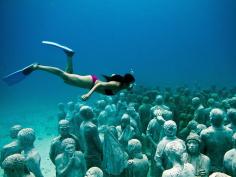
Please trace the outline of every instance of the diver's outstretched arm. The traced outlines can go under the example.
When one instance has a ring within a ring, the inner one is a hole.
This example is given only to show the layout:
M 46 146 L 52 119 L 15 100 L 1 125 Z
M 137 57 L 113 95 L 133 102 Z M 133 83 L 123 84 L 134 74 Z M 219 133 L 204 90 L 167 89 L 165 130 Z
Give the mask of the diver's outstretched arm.
M 102 84 L 103 83 L 99 82 L 93 86 L 89 91 L 89 92 L 81 96 L 81 99 L 84 101 L 86 101 L 92 94 L 96 89 L 102 86 Z
M 94 92 L 99 89 L 103 88 L 104 89 L 112 89 L 110 90 L 116 89 L 120 87 L 120 83 L 115 81 L 106 82 L 102 82 L 100 81 L 94 85 L 89 91 L 88 93 L 81 96 L 82 100 L 84 100 L 84 101 L 88 99 L 93 93 Z

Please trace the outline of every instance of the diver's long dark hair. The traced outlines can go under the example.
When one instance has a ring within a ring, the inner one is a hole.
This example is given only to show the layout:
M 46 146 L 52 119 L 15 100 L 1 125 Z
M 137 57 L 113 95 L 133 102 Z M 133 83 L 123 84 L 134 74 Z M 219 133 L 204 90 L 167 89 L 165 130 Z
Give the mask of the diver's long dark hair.
M 103 76 L 106 80 L 107 82 L 112 81 L 116 81 L 121 83 L 121 85 L 125 84 L 129 84 L 135 82 L 135 78 L 132 76 L 134 75 L 132 75 L 128 73 L 129 74 L 126 74 L 123 76 L 116 74 L 115 74 L 111 76 L 103 75 Z

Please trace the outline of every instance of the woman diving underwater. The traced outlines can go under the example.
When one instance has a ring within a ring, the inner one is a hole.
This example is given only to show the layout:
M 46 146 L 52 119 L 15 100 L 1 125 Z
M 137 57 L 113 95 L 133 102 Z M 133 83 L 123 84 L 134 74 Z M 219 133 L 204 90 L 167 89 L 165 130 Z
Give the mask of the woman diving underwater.
M 106 95 L 114 95 L 120 91 L 124 89 L 132 89 L 135 79 L 132 74 L 128 73 L 123 76 L 116 74 L 110 75 L 112 76 L 107 76 L 103 75 L 106 81 L 102 81 L 98 79 L 95 75 L 82 75 L 74 74 L 73 71 L 73 63 L 72 63 L 74 52 L 73 50 L 65 46 L 60 45 L 60 44 L 48 41 L 42 41 L 42 43 L 48 45 L 56 47 L 62 49 L 65 53 L 67 57 L 67 63 L 66 70 L 64 71 L 58 68 L 49 66 L 45 66 L 37 63 L 34 63 L 30 65 L 3 78 L 3 82 L 4 81 L 9 85 L 13 85 L 17 83 L 23 79 L 28 75 L 34 71 L 39 70 L 45 71 L 55 75 L 58 76 L 63 79 L 65 83 L 78 87 L 88 89 L 90 90 L 85 94 L 81 96 L 81 99 L 85 101 L 86 100 L 95 92 L 97 92 Z

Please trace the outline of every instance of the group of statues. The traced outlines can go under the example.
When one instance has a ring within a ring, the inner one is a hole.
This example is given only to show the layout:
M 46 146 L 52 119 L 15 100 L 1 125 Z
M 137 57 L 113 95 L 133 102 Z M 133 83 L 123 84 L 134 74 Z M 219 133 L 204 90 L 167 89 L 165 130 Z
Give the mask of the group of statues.
M 191 90 L 185 87 L 180 87 L 174 90 L 168 88 L 162 89 L 156 88 L 151 90 L 143 87 L 139 87 L 131 93 L 122 91 L 119 95 L 111 97 L 107 96 L 98 100 L 92 105 L 88 105 L 84 102 L 79 101 L 58 104 L 58 111 L 57 115 L 58 123 L 58 136 L 53 139 L 51 143 L 49 155 L 51 161 L 55 167 L 56 175 L 54 176 L 61 177 L 145 177 L 149 176 L 154 177 L 219 177 L 236 176 L 236 89 L 217 89 L 215 86 L 205 90 L 197 88 Z M 1 151 L 0 163 L 6 177 L 44 177 L 40 165 L 41 158 L 34 144 L 36 138 L 33 128 L 24 128 L 20 125 L 14 125 L 10 130 L 10 134 L 12 142 L 4 146 Z

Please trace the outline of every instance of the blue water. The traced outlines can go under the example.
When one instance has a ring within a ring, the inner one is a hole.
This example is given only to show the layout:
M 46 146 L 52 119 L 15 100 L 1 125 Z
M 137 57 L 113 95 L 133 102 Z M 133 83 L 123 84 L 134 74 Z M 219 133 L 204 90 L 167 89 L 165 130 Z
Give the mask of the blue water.
M 151 0 L 147 1 L 141 0 L 72 0 L 68 1 L 62 0 L 23 0 L 19 1 L 10 0 L 0 1 L 1 23 L 1 31 L 0 35 L 1 43 L 1 54 L 0 77 L 36 61 L 46 65 L 65 67 L 65 57 L 62 52 L 41 44 L 41 40 L 52 40 L 72 47 L 76 52 L 74 60 L 75 71 L 81 74 L 99 74 L 124 73 L 133 67 L 138 84 L 152 86 L 161 85 L 169 85 L 174 86 L 178 85 L 198 83 L 203 86 L 214 84 L 221 86 L 235 85 L 236 43 L 236 1 L 232 0 L 223 1 L 217 0 L 185 0 L 181 1 L 167 0 Z M 58 78 L 41 72 L 37 72 L 23 82 L 13 88 L 6 87 L 1 81 L 1 104 L 19 99 L 23 102 L 25 97 L 40 101 L 44 98 L 49 100 L 53 100 L 76 95 L 80 90 L 63 84 Z
M 0 44 L 1 58 L 0 73 L 1 77 L 36 61 L 42 64 L 65 68 L 65 55 L 59 50 L 41 44 L 41 40 L 50 40 L 67 45 L 76 51 L 74 62 L 75 73 L 84 74 L 99 74 L 125 73 L 134 68 L 137 84 L 149 86 L 176 86 L 185 84 L 190 85 L 197 83 L 202 86 L 208 86 L 214 84 L 221 86 L 230 86 L 235 85 L 236 81 L 235 73 L 236 57 L 236 1 L 232 0 L 223 1 L 219 0 L 185 0 L 181 1 L 173 0 L 98 0 L 72 0 L 68 1 L 62 0 L 22 0 L 18 1 L 12 0 L 1 0 L 0 4 L 1 20 Z M 67 100 L 85 92 L 83 90 L 66 85 L 56 77 L 42 72 L 35 72 L 26 80 L 13 87 L 8 87 L 0 81 L 0 107 L 6 112 L 12 105 L 15 110 L 23 105 L 34 104 L 54 103 L 61 100 Z
M 154 86 L 158 85 L 163 86 L 193 85 L 197 83 L 203 87 L 215 84 L 219 86 L 233 86 L 236 82 L 235 72 L 236 56 L 236 0 L 185 0 L 181 1 L 173 0 L 74 0 L 67 1 L 63 0 L 22 0 L 18 1 L 12 0 L 1 0 L 0 5 L 1 18 L 0 47 L 1 54 L 0 77 L 36 61 L 42 64 L 56 66 L 61 68 L 65 67 L 65 57 L 61 51 L 42 45 L 41 40 L 50 40 L 67 45 L 76 51 L 74 62 L 75 72 L 82 74 L 99 74 L 126 73 L 133 67 L 138 85 Z M 60 79 L 43 72 L 35 72 L 26 80 L 13 87 L 8 87 L 1 82 L 0 105 L 2 112 L 9 110 L 11 106 L 15 110 L 21 106 L 38 104 L 53 103 L 74 98 L 85 91 L 65 85 Z

